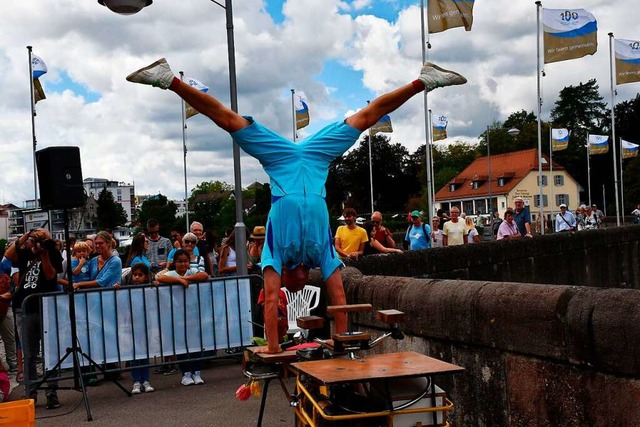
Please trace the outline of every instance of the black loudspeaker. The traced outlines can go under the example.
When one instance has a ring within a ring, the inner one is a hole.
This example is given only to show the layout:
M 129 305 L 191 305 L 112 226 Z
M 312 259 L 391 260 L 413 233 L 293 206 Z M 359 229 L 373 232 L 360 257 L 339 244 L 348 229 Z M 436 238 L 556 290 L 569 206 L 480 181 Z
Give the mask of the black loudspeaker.
M 36 152 L 36 159 L 40 193 L 40 203 L 42 209 L 64 209 L 84 206 L 85 200 L 79 147 L 49 147 Z

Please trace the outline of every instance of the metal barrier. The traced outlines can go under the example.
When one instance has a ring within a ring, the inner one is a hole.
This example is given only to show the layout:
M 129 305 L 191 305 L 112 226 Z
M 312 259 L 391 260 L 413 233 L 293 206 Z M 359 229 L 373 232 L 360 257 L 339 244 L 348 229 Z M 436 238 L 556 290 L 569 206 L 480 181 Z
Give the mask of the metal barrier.
M 124 286 L 120 288 L 93 289 L 77 292 L 73 295 L 75 303 L 77 338 L 82 350 L 107 372 L 117 372 L 129 369 L 124 363 L 136 360 L 139 367 L 173 363 L 164 361 L 165 357 L 183 355 L 181 362 L 229 357 L 228 350 L 250 345 L 253 334 L 252 317 L 252 284 L 263 279 L 258 276 L 229 277 L 191 284 L 186 288 L 181 285 L 152 285 Z M 66 354 L 72 343 L 69 309 L 69 294 L 55 293 L 31 295 L 24 300 L 23 306 L 33 299 L 40 299 L 42 357 L 45 371 L 53 369 Z M 53 372 L 48 372 L 48 380 L 63 380 L 73 378 L 73 358 L 68 358 Z M 37 379 L 28 377 L 28 369 L 24 369 L 26 386 L 37 383 Z M 29 359 L 38 355 L 24 353 L 25 367 L 29 365 Z M 80 365 L 85 367 L 90 365 L 84 357 L 80 357 Z M 23 311 L 23 326 L 27 316 Z

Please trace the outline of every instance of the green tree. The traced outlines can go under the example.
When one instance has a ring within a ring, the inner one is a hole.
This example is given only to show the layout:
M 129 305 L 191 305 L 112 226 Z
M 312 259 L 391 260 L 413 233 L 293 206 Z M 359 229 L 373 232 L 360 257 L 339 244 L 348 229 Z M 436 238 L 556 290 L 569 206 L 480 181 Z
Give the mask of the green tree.
M 609 110 L 599 93 L 599 86 L 594 78 L 585 83 L 581 83 L 576 86 L 569 86 L 562 89 L 551 113 L 551 117 L 554 128 L 568 128 L 570 136 L 570 141 L 567 149 L 553 153 L 554 160 L 563 165 L 572 176 L 586 188 L 588 181 L 586 159 L 586 142 L 588 134 L 607 134 L 610 127 L 608 123 Z M 611 173 L 612 165 L 611 153 L 605 155 L 591 156 L 591 172 L 593 201 L 598 201 L 602 207 L 601 190 L 603 184 L 612 184 L 607 194 L 613 194 L 613 186 Z M 582 200 L 587 200 L 588 189 L 583 195 Z
M 218 216 L 222 207 L 225 203 L 234 189 L 233 185 L 220 181 L 207 181 L 199 184 L 192 189 L 188 202 L 190 210 L 194 214 L 190 215 L 190 221 L 197 221 L 202 223 L 205 230 L 213 229 L 219 233 L 221 227 L 227 226 L 218 224 Z
M 640 116 L 640 93 L 634 99 L 622 102 L 616 105 L 615 111 L 616 123 L 616 136 L 627 141 L 634 143 L 640 143 Z M 624 188 L 624 199 L 625 205 L 622 210 L 623 213 L 629 214 L 640 201 L 640 182 L 637 178 L 640 174 L 640 158 L 623 159 L 622 166 L 624 169 L 623 180 Z
M 145 200 L 138 212 L 138 220 L 143 228 L 146 228 L 146 223 L 149 219 L 153 218 L 158 220 L 160 224 L 160 234 L 165 237 L 169 235 L 170 228 L 174 225 L 176 218 L 177 206 L 173 201 L 169 201 L 166 196 L 160 194 L 149 197 L 147 200 Z
M 102 230 L 107 229 L 114 229 L 119 226 L 127 223 L 127 215 L 122 205 L 116 202 L 111 192 L 104 188 L 100 193 L 97 202 L 97 221 L 98 229 Z
M 374 209 L 385 212 L 402 210 L 410 195 L 420 190 L 415 178 L 415 174 L 410 173 L 411 164 L 408 150 L 399 143 L 391 144 L 388 137 L 381 135 L 376 135 L 371 138 L 371 159 L 374 195 Z M 330 208 L 336 209 L 345 201 L 349 206 L 353 207 L 360 213 L 366 213 L 370 211 L 371 201 L 371 186 L 369 168 L 369 136 L 365 135 L 358 146 L 340 159 L 336 159 L 330 167 L 330 178 L 327 182 L 327 190 Z

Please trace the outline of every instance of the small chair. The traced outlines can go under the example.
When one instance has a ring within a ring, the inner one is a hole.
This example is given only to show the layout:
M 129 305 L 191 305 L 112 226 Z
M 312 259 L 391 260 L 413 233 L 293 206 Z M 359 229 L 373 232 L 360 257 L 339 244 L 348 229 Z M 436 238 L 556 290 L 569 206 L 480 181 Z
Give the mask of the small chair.
M 307 285 L 302 290 L 295 292 L 291 292 L 285 288 L 284 291 L 288 300 L 287 311 L 289 328 L 287 332 L 289 334 L 293 334 L 297 332 L 301 332 L 306 336 L 307 331 L 297 326 L 296 320 L 298 317 L 309 316 L 311 311 L 312 310 L 318 307 L 320 300 L 320 289 L 319 287 Z

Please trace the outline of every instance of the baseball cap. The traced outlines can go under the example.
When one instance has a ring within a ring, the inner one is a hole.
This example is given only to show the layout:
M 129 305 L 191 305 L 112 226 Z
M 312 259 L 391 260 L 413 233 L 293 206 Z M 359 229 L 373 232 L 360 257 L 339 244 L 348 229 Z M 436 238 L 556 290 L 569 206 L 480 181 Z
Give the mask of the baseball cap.
M 564 204 L 560 204 L 559 207 L 561 208 L 565 207 L 563 208 L 567 208 L 567 205 L 563 203 Z
M 412 211 L 410 215 L 412 216 L 410 217 L 421 217 L 421 212 L 417 210 L 413 210 L 415 211 Z

